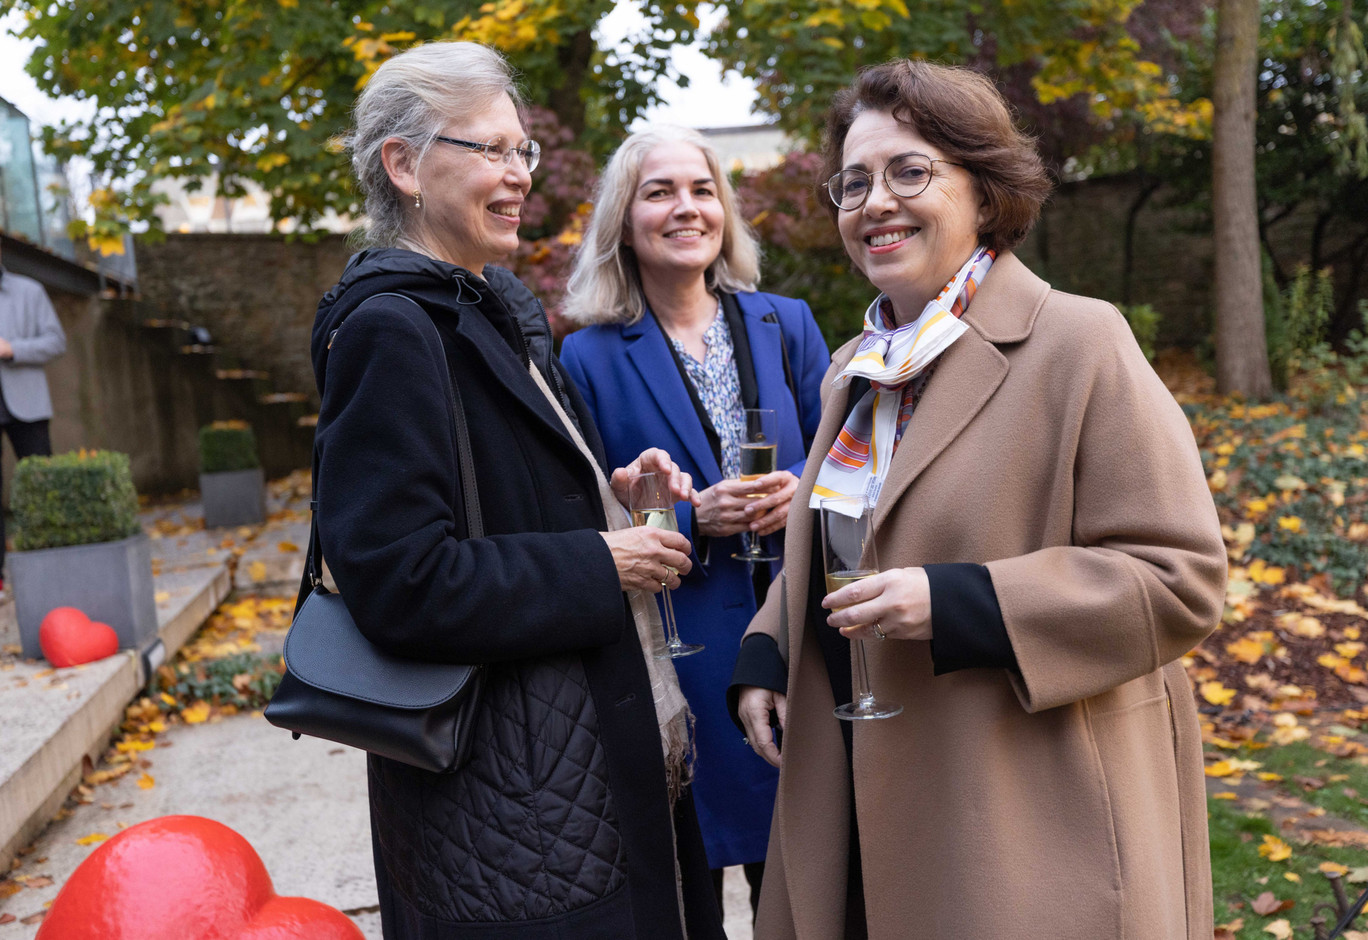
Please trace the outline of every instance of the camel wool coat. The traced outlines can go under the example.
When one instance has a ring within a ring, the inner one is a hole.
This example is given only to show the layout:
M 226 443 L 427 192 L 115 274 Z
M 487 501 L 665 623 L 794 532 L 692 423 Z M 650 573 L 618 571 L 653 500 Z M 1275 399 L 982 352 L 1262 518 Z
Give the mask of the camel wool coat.
M 893 460 L 875 511 L 876 549 L 882 569 L 955 561 L 987 565 L 1018 668 L 972 668 L 934 675 L 930 642 L 893 640 L 866 643 L 875 695 L 906 706 L 898 718 L 854 723 L 853 775 L 870 939 L 1210 940 L 1213 916 L 1201 749 L 1195 701 L 1179 658 L 1216 628 L 1222 609 L 1227 562 L 1219 525 L 1188 422 L 1141 353 L 1120 314 L 1110 304 L 1054 291 L 1008 252 L 1000 255 L 963 318 L 971 328 L 943 354 Z M 853 341 L 836 353 L 824 387 L 824 414 L 790 515 L 786 543 L 788 706 L 780 780 L 756 935 L 759 940 L 841 940 L 844 928 L 850 778 L 826 667 L 814 632 L 830 626 L 803 622 L 816 512 L 806 509 L 815 476 L 843 421 L 846 391 L 829 385 L 854 352 Z M 781 639 L 779 591 L 773 591 L 749 628 Z

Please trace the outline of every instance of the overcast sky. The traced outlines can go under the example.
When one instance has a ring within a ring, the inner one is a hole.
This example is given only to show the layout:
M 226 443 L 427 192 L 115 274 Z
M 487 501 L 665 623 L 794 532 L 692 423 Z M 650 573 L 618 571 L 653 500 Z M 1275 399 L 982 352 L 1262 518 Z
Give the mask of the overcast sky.
M 694 126 L 724 126 L 753 123 L 757 120 L 749 111 L 755 95 L 749 82 L 733 76 L 724 82 L 719 67 L 694 46 L 677 48 L 673 62 L 679 71 L 690 76 L 690 88 L 682 89 L 667 81 L 662 89 L 667 104 L 650 112 L 647 119 Z M 42 94 L 23 68 L 32 52 L 33 44 L 21 41 L 9 33 L 23 22 L 18 12 L 8 12 L 0 17 L 0 95 L 11 102 L 28 116 L 36 131 L 40 125 L 88 116 L 90 108 L 70 99 L 54 100 Z M 617 43 L 641 22 L 635 7 L 629 4 L 619 4 L 600 26 L 601 41 Z M 702 14 L 705 27 L 716 20 L 717 13 L 705 9 Z

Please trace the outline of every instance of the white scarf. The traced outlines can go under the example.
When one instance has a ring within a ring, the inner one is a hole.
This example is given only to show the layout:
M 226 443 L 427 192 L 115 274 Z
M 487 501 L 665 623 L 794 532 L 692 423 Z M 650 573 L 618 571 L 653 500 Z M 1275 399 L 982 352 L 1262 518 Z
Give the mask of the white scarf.
M 833 388 L 845 388 L 855 376 L 867 378 L 872 387 L 854 407 L 818 471 L 809 506 L 816 510 L 824 498 L 844 496 L 863 497 L 868 506 L 875 504 L 892 459 L 904 399 L 903 388 L 969 329 L 961 318 L 993 262 L 994 253 L 980 246 L 975 250 L 944 289 L 928 303 L 914 322 L 892 329 L 885 324 L 879 309 L 887 297 L 881 293 L 865 312 L 864 335 L 851 360 L 833 380 Z

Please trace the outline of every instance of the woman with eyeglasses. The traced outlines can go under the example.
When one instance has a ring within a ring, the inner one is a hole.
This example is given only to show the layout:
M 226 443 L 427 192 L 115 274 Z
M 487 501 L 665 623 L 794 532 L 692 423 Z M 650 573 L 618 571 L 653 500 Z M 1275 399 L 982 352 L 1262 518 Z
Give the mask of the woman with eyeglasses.
M 319 306 L 311 347 L 321 401 L 317 433 L 317 516 L 323 556 L 358 627 L 380 650 L 411 661 L 484 664 L 467 763 L 451 774 L 437 774 L 372 754 L 368 759 L 372 835 L 384 936 L 388 939 L 724 938 L 688 783 L 691 716 L 668 657 L 653 594 L 690 571 L 690 543 L 678 533 L 630 524 L 623 504 L 632 473 L 659 472 L 675 500 L 697 499 L 689 479 L 662 450 L 648 449 L 611 471 L 589 412 L 555 357 L 543 306 L 499 261 L 511 254 L 541 148 L 528 136 L 508 66 L 496 52 L 475 43 L 424 44 L 389 60 L 371 77 L 357 102 L 350 148 L 367 207 L 369 249 L 357 254 Z M 461 479 L 456 408 L 466 424 L 475 480 Z M 463 492 L 476 490 L 484 536 L 472 536 Z
M 785 597 L 772 592 L 744 639 L 736 676 L 739 719 L 755 749 L 781 770 L 756 938 L 845 937 L 1209 940 L 1213 927 L 1202 756 L 1196 708 L 1180 658 L 1220 623 L 1226 562 L 1219 526 L 1189 425 L 1111 304 L 1054 291 L 1011 253 L 1031 229 L 1050 187 L 1033 143 L 1015 128 L 1007 104 L 989 80 L 971 70 L 898 60 L 861 72 L 831 105 L 823 148 L 830 208 L 848 255 L 874 288 L 861 333 L 832 355 L 820 425 L 788 520 Z M 853 496 L 873 506 L 874 574 L 828 593 L 815 524 L 823 497 Z M 868 687 L 894 717 L 841 722 L 832 709 L 853 699 L 851 639 L 865 641 Z M 781 716 L 782 742 L 770 733 L 770 711 Z

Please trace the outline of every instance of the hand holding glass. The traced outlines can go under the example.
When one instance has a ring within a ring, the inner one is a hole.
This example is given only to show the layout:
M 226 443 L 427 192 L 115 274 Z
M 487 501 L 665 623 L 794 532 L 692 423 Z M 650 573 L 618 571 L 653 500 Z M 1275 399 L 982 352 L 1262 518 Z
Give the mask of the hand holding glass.
M 821 540 L 827 592 L 831 593 L 847 585 L 879 573 L 874 544 L 872 519 L 874 509 L 860 497 L 836 497 L 823 499 L 820 505 Z M 864 639 L 853 640 L 854 682 L 854 702 L 834 708 L 835 717 L 845 720 L 861 720 L 893 717 L 904 710 L 901 705 L 876 700 L 871 688 Z
M 739 479 L 744 482 L 753 481 L 777 470 L 777 447 L 778 441 L 776 412 L 771 409 L 744 409 L 745 428 L 740 447 L 740 468 Z M 761 537 L 746 531 L 741 534 L 747 550 L 732 554 L 733 559 L 745 561 L 749 564 L 777 561 L 778 557 L 763 550 Z M 765 493 L 746 494 L 752 498 L 764 498 Z
M 633 525 L 642 525 L 678 533 L 678 524 L 669 485 L 669 476 L 663 473 L 645 473 L 631 476 L 629 482 L 629 509 Z M 678 658 L 701 652 L 705 647 L 700 644 L 685 644 L 680 640 L 673 610 L 670 589 L 662 582 L 663 608 L 667 640 L 665 651 L 659 658 Z M 666 569 L 670 574 L 677 573 L 672 569 Z

